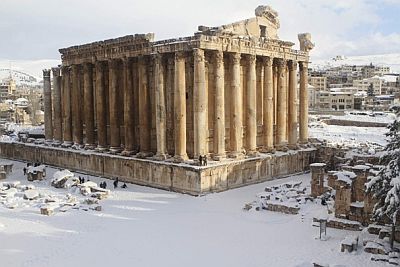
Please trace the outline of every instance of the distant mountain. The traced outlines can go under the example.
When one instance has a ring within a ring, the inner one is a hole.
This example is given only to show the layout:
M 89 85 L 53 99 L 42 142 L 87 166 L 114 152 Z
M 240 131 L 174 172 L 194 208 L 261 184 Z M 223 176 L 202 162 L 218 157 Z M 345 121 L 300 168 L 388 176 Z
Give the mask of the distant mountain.
M 396 53 L 394 54 L 373 55 L 357 56 L 348 56 L 350 57 L 343 56 L 339 56 L 335 59 L 323 60 L 315 60 L 311 59 L 312 64 L 311 62 L 310 66 L 317 69 L 322 68 L 333 67 L 343 65 L 367 65 L 371 63 L 378 66 L 388 66 L 391 68 L 391 72 L 400 73 L 400 54 Z
M 42 70 L 44 69 L 53 67 L 61 64 L 61 60 L 0 60 L 0 80 L 9 77 L 10 73 L 10 69 L 11 67 L 11 72 L 14 79 L 19 84 L 25 84 L 34 85 L 39 84 L 42 80 Z

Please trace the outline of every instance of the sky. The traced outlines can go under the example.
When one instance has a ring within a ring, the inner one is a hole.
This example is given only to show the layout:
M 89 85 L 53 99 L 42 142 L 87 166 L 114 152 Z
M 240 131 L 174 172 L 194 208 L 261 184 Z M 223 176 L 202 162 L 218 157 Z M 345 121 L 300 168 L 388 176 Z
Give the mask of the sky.
M 255 8 L 259 5 L 269 5 L 278 11 L 281 27 L 279 31 L 279 37 L 284 40 L 295 42 L 298 49 L 297 33 L 310 32 L 316 46 L 311 55 L 313 59 L 328 59 L 338 55 L 352 56 L 376 54 L 400 53 L 400 20 L 397 16 L 400 12 L 400 0 L 266 0 L 262 1 L 250 0 L 178 0 L 174 1 L 150 0 L 6 0 L 0 0 L 0 59 L 17 60 L 59 59 L 58 48 L 137 33 L 154 32 L 156 40 L 193 35 L 199 25 L 216 26 L 253 17 Z

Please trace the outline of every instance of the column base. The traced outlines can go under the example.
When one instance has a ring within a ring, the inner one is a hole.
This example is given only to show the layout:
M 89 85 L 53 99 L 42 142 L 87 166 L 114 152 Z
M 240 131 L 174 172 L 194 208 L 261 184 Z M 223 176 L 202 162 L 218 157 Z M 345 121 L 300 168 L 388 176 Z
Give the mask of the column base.
M 299 148 L 300 147 L 296 144 L 289 144 L 288 147 L 288 149 L 293 150 L 298 150 Z
M 236 152 L 230 152 L 228 155 L 229 158 L 236 159 L 244 159 L 245 157 L 243 153 L 235 151 Z
M 275 146 L 277 151 L 286 152 L 288 151 L 288 148 L 286 143 L 282 144 L 280 144 Z
M 225 153 L 223 154 L 216 154 L 212 155 L 212 159 L 216 161 L 221 161 L 225 159 L 226 159 L 226 155 Z
M 251 151 L 247 151 L 246 156 L 249 157 L 256 157 L 260 155 L 258 151 L 254 150 L 249 150 Z
M 121 152 L 122 150 L 122 148 L 120 147 L 110 147 L 109 151 L 111 155 L 112 154 L 117 154 Z
M 307 140 L 299 140 L 299 142 L 297 143 L 304 145 L 304 144 L 308 144 L 309 142 L 308 138 Z
M 135 155 L 139 158 L 147 158 L 153 156 L 153 153 L 152 152 L 148 152 L 142 151 L 140 152 L 139 152 Z
M 163 161 L 167 159 L 168 157 L 168 155 L 164 153 L 158 153 L 152 158 L 155 160 L 159 161 Z
M 96 147 L 96 145 L 94 144 L 85 144 L 84 149 L 87 150 L 94 150 Z
M 127 157 L 131 156 L 135 154 L 134 151 L 130 150 L 123 150 L 121 153 L 122 156 L 127 156 Z
M 188 160 L 188 156 L 186 154 L 184 155 L 175 155 L 173 158 L 173 162 L 180 163 L 182 163 Z
M 45 140 L 44 144 L 48 146 L 52 146 L 54 141 L 53 139 L 47 139 L 49 140 Z
M 72 146 L 74 144 L 70 141 L 64 141 L 61 145 L 61 147 L 66 148 L 68 148 Z
M 97 152 L 103 153 L 107 151 L 109 149 L 106 147 L 100 146 L 98 145 L 95 149 L 96 153 Z
M 259 150 L 263 153 L 269 153 L 274 154 L 276 152 L 275 148 L 271 147 L 265 147 Z
M 52 144 L 52 146 L 57 147 L 58 147 L 62 145 L 62 142 L 61 142 L 57 140 L 55 140 Z
M 76 150 L 80 150 L 82 147 L 82 145 L 77 143 L 74 143 L 71 148 Z

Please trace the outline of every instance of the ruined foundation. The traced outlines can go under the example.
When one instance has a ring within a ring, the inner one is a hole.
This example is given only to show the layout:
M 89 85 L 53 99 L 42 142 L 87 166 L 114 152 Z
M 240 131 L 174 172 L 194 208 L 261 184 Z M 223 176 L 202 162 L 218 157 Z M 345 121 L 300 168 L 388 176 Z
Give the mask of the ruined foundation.
M 98 153 L 91 151 L 66 149 L 29 144 L 17 143 L 0 143 L 0 156 L 6 158 L 41 163 L 94 175 L 110 178 L 118 177 L 122 181 L 194 195 L 199 195 L 212 192 L 218 192 L 234 188 L 265 181 L 306 171 L 315 157 L 316 150 L 311 148 L 283 153 L 269 154 L 260 153 L 260 156 L 241 160 L 228 160 L 203 167 L 175 163 L 163 161 L 156 161 Z

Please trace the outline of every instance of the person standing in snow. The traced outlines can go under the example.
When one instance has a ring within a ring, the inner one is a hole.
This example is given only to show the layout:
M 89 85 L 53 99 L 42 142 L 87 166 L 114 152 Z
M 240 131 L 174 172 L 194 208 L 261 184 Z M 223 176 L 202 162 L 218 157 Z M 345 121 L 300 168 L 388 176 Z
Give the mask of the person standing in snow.
M 118 176 L 114 182 L 113 181 L 114 189 L 118 187 L 118 180 L 119 182 L 118 178 Z

